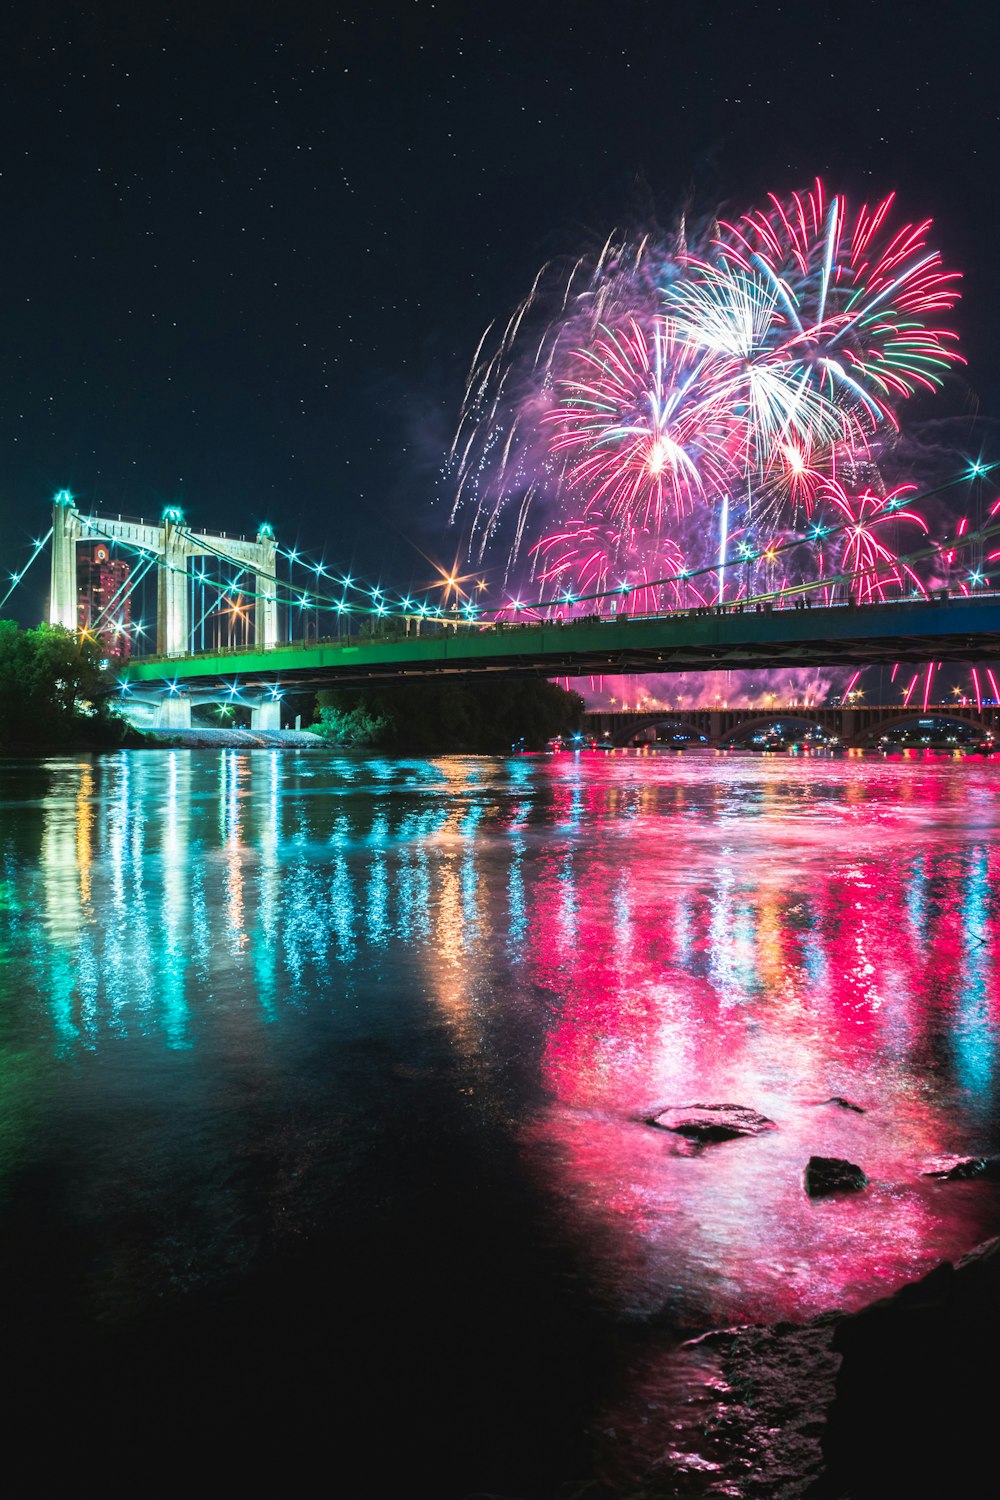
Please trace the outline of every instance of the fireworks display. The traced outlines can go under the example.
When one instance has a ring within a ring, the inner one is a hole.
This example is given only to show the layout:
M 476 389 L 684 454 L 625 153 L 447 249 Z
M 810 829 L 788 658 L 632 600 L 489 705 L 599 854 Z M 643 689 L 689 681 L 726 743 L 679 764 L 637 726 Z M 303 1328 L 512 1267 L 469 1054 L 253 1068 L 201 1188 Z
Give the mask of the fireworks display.
M 453 516 L 465 523 L 476 564 L 503 554 L 506 589 L 542 610 L 662 609 L 736 600 L 782 585 L 830 579 L 830 595 L 868 601 L 925 586 L 903 556 L 928 527 L 891 470 L 901 407 L 915 392 L 936 388 L 959 359 L 955 334 L 941 323 L 958 298 L 957 279 L 928 241 L 931 223 L 899 224 L 892 198 L 856 209 L 817 182 L 811 190 L 694 231 L 686 222 L 670 237 L 611 238 L 593 260 L 580 259 L 567 271 L 543 267 L 528 296 L 502 331 L 487 330 L 474 359 L 449 466 L 456 483 Z

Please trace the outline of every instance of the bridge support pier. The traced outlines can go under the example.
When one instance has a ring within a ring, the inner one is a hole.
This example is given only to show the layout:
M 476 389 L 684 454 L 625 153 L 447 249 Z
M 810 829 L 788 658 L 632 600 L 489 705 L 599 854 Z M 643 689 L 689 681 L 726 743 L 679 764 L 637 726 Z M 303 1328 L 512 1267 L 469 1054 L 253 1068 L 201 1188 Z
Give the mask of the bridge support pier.
M 192 728 L 191 713 L 191 702 L 186 698 L 172 694 L 162 699 L 156 714 L 156 728 L 165 730 L 180 729 L 188 729 Z
M 280 700 L 274 699 L 267 699 L 252 708 L 251 715 L 251 729 L 258 731 L 279 731 L 281 727 L 281 707 Z

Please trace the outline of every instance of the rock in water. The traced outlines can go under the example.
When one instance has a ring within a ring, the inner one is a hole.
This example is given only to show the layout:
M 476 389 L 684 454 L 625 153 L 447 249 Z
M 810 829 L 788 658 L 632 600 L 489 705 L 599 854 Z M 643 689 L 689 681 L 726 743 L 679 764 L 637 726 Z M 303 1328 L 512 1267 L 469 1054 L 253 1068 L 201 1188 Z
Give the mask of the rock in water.
M 1000 1157 L 975 1157 L 960 1159 L 945 1167 L 927 1171 L 921 1175 L 946 1181 L 971 1179 L 981 1177 L 997 1179 L 1000 1175 Z
M 693 1104 L 682 1107 L 669 1106 L 645 1118 L 645 1123 L 668 1130 L 704 1144 L 717 1143 L 742 1137 L 759 1135 L 767 1130 L 775 1128 L 775 1122 L 758 1112 L 744 1106 L 728 1104 Z
M 941 1500 L 989 1493 L 987 1476 L 996 1466 L 997 1349 L 1000 1344 L 1000 1240 L 994 1239 L 954 1265 L 942 1263 L 921 1280 L 839 1323 L 832 1346 L 844 1356 L 822 1446 L 828 1470 L 812 1493 L 818 1496 L 850 1495 L 855 1500 L 885 1500 L 889 1497 L 930 1497 Z
M 822 1196 L 837 1192 L 853 1192 L 862 1190 L 869 1182 L 865 1173 L 859 1166 L 844 1159 L 812 1156 L 806 1166 L 804 1183 L 807 1194 L 812 1197 Z
M 842 1096 L 835 1095 L 821 1102 L 835 1105 L 846 1110 L 857 1113 L 863 1114 L 867 1111 L 861 1106 L 856 1104 Z

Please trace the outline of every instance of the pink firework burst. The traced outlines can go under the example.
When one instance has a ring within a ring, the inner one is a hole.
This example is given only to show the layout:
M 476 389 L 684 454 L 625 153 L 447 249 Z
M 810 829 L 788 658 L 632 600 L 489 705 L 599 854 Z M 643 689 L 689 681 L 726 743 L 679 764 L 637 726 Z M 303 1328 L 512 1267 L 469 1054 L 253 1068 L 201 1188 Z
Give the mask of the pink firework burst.
M 819 500 L 831 508 L 841 572 L 849 577 L 850 592 L 858 603 L 875 602 L 904 587 L 908 582 L 920 592 L 924 591 L 923 585 L 909 564 L 899 556 L 897 542 L 900 527 L 916 526 L 926 536 L 928 525 L 920 513 L 905 507 L 905 497 L 915 491 L 915 485 L 902 485 L 881 496 L 868 489 L 853 494 L 833 480 L 824 486 Z
M 644 324 L 633 316 L 620 328 L 601 327 L 591 346 L 576 351 L 569 372 L 558 384 L 559 404 L 546 415 L 551 452 L 568 457 L 567 482 L 589 508 L 595 506 L 624 525 L 661 528 L 671 517 L 690 511 L 694 503 L 725 484 L 742 439 L 742 420 L 720 403 L 713 375 L 713 357 L 680 341 L 672 321 L 656 316 Z
M 762 276 L 773 286 L 788 322 L 790 353 L 818 385 L 865 413 L 873 425 L 895 425 L 895 403 L 920 388 L 937 389 L 949 367 L 962 360 L 956 348 L 957 335 L 936 321 L 958 301 L 958 274 L 944 271 L 939 252 L 927 246 L 932 220 L 900 225 L 893 221 L 895 194 L 852 212 L 844 196 L 829 196 L 819 178 L 812 189 L 783 200 L 771 194 L 768 208 L 749 212 L 733 223 L 722 223 L 716 245 L 719 256 Z
M 920 521 L 892 485 L 899 411 L 915 390 L 937 387 L 960 357 L 944 320 L 958 297 L 958 281 L 929 241 L 930 221 L 902 224 L 892 197 L 856 209 L 817 182 L 810 190 L 768 202 L 729 222 L 683 223 L 674 236 L 611 237 L 596 256 L 540 272 L 525 302 L 477 348 L 451 458 L 456 507 L 468 507 L 468 546 L 478 564 L 490 545 L 505 552 L 504 587 L 540 592 L 539 608 L 607 589 L 606 609 L 642 606 L 658 592 L 650 579 L 679 577 L 682 596 L 695 603 L 694 580 L 704 578 L 713 603 L 783 581 L 817 580 L 830 571 L 851 573 L 854 597 L 871 599 L 915 581 L 894 544 Z M 763 542 L 784 537 L 773 564 Z
M 592 508 L 585 516 L 569 521 L 563 528 L 542 538 L 532 549 L 536 580 L 542 589 L 551 589 L 554 602 L 570 608 L 583 596 L 615 591 L 620 594 L 622 608 L 634 613 L 702 601 L 699 593 L 689 598 L 691 590 L 685 578 L 685 560 L 679 544 L 670 536 L 654 537 L 640 527 L 624 528 Z M 664 585 L 662 579 L 673 579 Z

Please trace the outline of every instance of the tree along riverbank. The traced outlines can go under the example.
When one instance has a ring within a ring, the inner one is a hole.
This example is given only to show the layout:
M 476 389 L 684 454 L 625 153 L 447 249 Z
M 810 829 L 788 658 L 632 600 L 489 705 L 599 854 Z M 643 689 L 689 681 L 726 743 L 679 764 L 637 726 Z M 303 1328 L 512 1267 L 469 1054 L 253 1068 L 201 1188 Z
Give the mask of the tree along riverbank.
M 457 682 L 426 681 L 322 691 L 317 696 L 317 721 L 311 728 L 329 742 L 344 746 L 372 747 L 396 753 L 415 754 L 458 752 L 478 754 L 508 754 L 513 750 L 540 750 L 554 737 L 570 734 L 578 728 L 585 705 L 580 695 L 547 681 L 507 679 Z
M 148 742 L 117 713 L 109 698 L 101 667 L 101 648 L 98 641 L 46 623 L 27 631 L 12 621 L 3 619 L 0 623 L 0 752 L 30 754 L 69 751 L 104 751 Z

